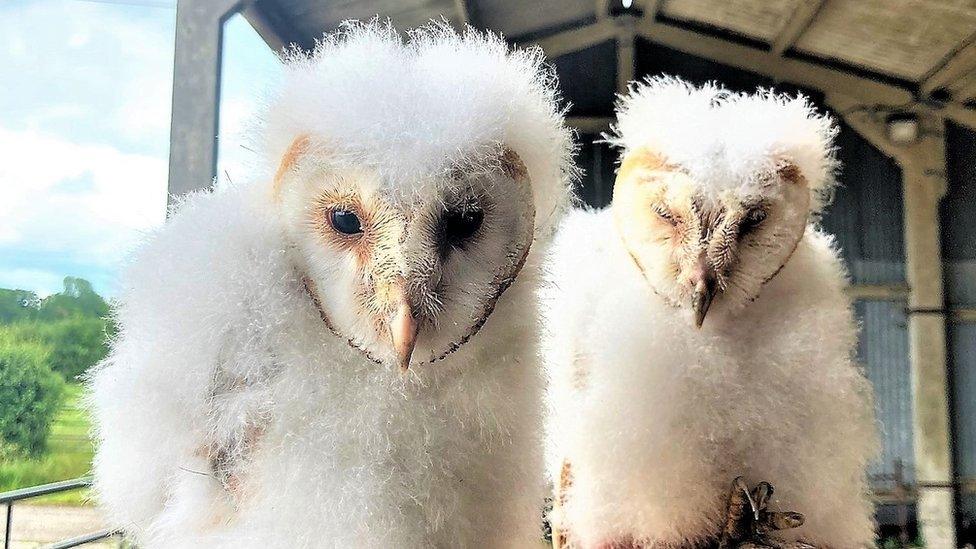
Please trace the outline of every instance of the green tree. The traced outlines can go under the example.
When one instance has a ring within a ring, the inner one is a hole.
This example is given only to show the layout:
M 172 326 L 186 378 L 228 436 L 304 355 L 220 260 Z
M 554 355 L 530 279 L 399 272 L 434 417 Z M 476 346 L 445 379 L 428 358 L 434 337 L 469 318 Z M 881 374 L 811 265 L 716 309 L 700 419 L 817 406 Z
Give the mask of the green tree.
M 34 293 L 21 290 L 0 290 L 0 325 L 6 324 L 10 335 L 18 340 L 43 344 L 49 351 L 46 359 L 51 369 L 70 381 L 104 358 L 108 351 L 108 339 L 116 330 L 109 316 L 110 310 L 109 304 L 96 292 L 88 281 L 77 277 L 65 277 L 63 291 L 40 300 Z
M 33 332 L 33 339 L 45 344 L 50 350 L 49 361 L 50 368 L 63 376 L 67 381 L 72 381 L 89 368 L 103 359 L 108 354 L 108 339 L 109 323 L 105 319 L 78 315 L 51 322 L 33 324 L 30 328 Z M 32 339 L 29 335 L 26 339 Z
M 56 320 L 76 316 L 83 316 L 95 318 L 103 318 L 109 315 L 110 309 L 108 304 L 93 288 L 90 282 L 84 279 L 70 276 L 64 279 L 64 290 L 60 293 L 51 295 L 41 300 L 38 307 L 37 316 L 38 320 Z
M 32 318 L 36 312 L 39 305 L 40 301 L 36 293 L 27 290 L 7 289 L 0 289 L 0 323 L 9 323 Z
M 61 404 L 64 386 L 64 380 L 48 367 L 49 349 L 41 343 L 14 338 L 4 330 L 0 335 L 0 447 L 4 452 L 12 450 L 32 457 L 43 454 L 52 421 Z

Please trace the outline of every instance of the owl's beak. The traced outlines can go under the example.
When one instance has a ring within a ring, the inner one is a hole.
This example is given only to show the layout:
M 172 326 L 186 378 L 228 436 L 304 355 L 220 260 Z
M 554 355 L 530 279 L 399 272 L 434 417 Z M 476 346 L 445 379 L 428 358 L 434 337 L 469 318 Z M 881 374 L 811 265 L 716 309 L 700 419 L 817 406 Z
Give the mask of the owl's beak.
M 419 328 L 419 324 L 413 315 L 412 309 L 407 300 L 402 300 L 390 324 L 390 328 L 393 346 L 401 372 L 407 372 L 411 357 L 416 345 Z
M 694 288 L 692 298 L 692 307 L 694 315 L 695 326 L 700 329 L 717 291 L 717 278 L 704 256 L 700 261 L 693 278 Z
M 692 306 L 694 313 L 694 317 L 696 328 L 700 328 L 703 324 L 706 315 L 715 295 L 715 289 L 714 285 L 710 285 L 705 281 L 700 281 L 695 288 L 692 299 Z

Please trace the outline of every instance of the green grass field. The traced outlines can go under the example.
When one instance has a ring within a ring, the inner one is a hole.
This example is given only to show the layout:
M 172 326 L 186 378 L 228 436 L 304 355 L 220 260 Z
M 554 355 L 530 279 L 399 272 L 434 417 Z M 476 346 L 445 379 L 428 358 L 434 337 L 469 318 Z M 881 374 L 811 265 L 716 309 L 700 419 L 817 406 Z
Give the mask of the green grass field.
M 93 447 L 89 435 L 90 421 L 87 414 L 81 407 L 82 386 L 70 383 L 66 388 L 66 394 L 64 404 L 53 424 L 51 433 L 48 439 L 48 452 L 40 459 L 7 459 L 0 462 L 0 492 L 79 477 L 89 474 L 93 452 Z M 30 500 L 29 503 L 56 503 L 74 505 L 84 505 L 89 499 L 88 490 L 75 490 Z

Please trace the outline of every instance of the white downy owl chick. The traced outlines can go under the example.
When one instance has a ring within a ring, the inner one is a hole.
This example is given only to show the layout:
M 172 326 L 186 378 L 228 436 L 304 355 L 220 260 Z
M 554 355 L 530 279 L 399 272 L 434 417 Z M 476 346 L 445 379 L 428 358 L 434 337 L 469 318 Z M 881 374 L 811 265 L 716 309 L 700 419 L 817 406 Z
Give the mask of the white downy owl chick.
M 352 24 L 321 42 L 312 54 L 293 53 L 286 59 L 283 86 L 264 114 L 261 142 L 269 161 L 268 177 L 186 198 L 168 221 L 138 252 L 126 272 L 117 317 L 121 331 L 109 357 L 90 380 L 99 443 L 94 468 L 98 499 L 109 520 L 146 548 L 201 547 L 528 547 L 538 543 L 544 490 L 542 447 L 543 369 L 538 357 L 537 300 L 541 256 L 570 195 L 572 137 L 564 126 L 552 75 L 537 51 L 512 51 L 499 38 L 432 25 L 402 37 L 386 24 Z
M 562 223 L 553 246 L 550 269 L 553 282 L 547 293 L 547 369 L 551 377 L 548 462 L 557 493 L 552 520 L 569 546 L 706 547 L 716 543 L 725 519 L 729 482 L 741 474 L 749 486 L 768 480 L 776 489 L 770 504 L 805 515 L 803 527 L 784 531 L 780 539 L 839 549 L 870 546 L 875 536 L 866 467 L 876 453 L 876 427 L 869 384 L 853 359 L 858 332 L 846 292 L 847 277 L 833 239 L 819 230 L 815 220 L 835 184 L 834 125 L 805 99 L 767 93 L 735 94 L 712 85 L 697 88 L 674 78 L 658 78 L 637 85 L 620 102 L 613 141 L 624 149 L 611 207 L 602 211 L 574 211 Z

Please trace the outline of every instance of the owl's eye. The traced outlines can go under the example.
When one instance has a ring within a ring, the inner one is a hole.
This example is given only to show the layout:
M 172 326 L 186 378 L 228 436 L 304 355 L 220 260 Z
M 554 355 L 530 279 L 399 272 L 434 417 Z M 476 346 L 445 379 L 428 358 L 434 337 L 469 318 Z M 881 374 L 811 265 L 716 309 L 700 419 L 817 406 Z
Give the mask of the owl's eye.
M 461 246 L 466 241 L 473 237 L 483 223 L 484 217 L 484 213 L 481 209 L 449 210 L 442 219 L 442 226 L 447 243 L 457 246 Z
M 363 232 L 360 219 L 354 212 L 344 209 L 333 209 L 330 214 L 330 222 L 332 226 L 337 232 L 348 235 L 358 234 Z
M 767 217 L 767 213 L 764 209 L 758 208 L 754 208 L 746 213 L 739 225 L 739 236 L 742 237 L 756 230 Z

